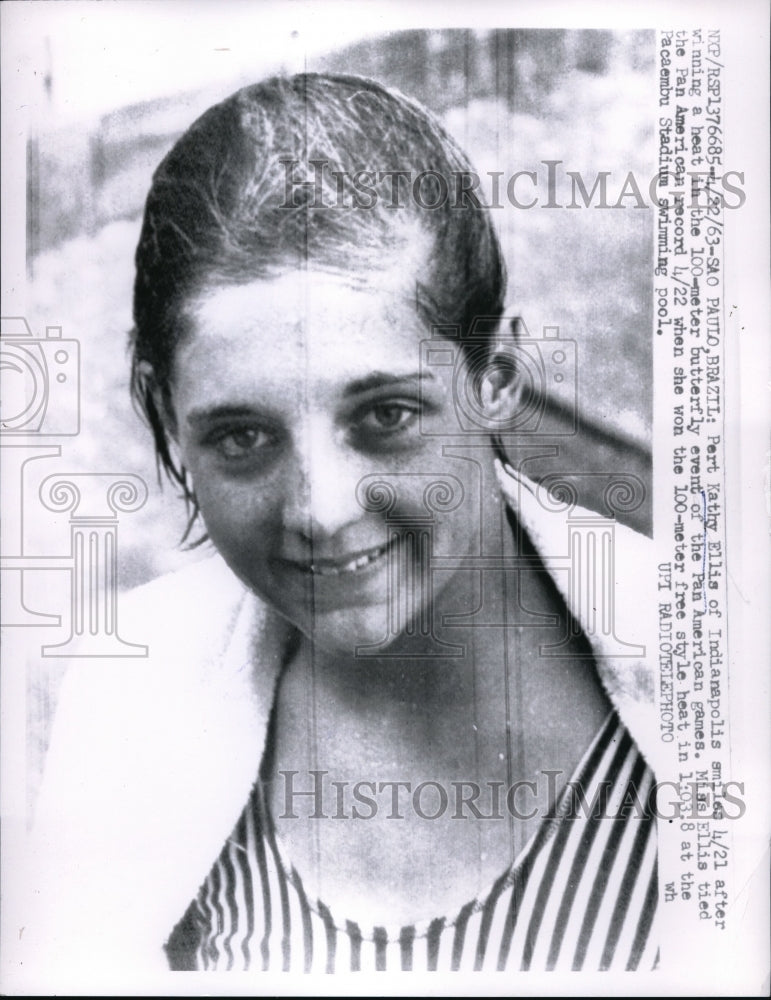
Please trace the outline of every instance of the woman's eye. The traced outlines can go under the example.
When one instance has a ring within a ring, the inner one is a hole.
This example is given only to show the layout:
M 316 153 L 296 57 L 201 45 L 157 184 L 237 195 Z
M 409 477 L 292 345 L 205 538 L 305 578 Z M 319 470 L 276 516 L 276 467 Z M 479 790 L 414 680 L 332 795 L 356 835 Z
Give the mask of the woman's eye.
M 252 456 L 270 442 L 270 435 L 265 431 L 259 428 L 244 428 L 220 434 L 213 442 L 218 453 L 225 458 L 234 460 L 246 457 Z
M 389 433 L 405 429 L 413 423 L 418 416 L 417 407 L 399 403 L 384 403 L 373 406 L 361 421 L 361 425 L 367 430 L 379 433 Z

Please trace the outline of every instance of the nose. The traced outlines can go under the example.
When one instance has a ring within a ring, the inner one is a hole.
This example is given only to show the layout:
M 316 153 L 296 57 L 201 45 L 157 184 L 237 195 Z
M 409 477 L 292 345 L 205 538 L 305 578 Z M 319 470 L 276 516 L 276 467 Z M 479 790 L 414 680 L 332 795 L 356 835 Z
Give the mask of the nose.
M 316 541 L 333 536 L 347 526 L 362 518 L 364 513 L 357 500 L 356 487 L 365 470 L 361 467 L 361 457 L 333 431 L 322 426 L 309 429 L 295 447 L 296 457 L 285 493 L 283 524 L 286 530 Z

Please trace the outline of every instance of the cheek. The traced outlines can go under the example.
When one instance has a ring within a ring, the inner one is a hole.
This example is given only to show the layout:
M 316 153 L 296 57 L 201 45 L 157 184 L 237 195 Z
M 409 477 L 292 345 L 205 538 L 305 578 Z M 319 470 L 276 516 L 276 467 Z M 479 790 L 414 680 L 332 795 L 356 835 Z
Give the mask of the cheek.
M 249 487 L 226 484 L 204 477 L 199 484 L 194 481 L 199 508 L 211 541 L 225 555 L 231 554 L 237 558 L 240 552 L 252 554 L 269 546 L 271 539 L 276 537 L 275 527 L 280 520 L 277 503 L 270 496 Z

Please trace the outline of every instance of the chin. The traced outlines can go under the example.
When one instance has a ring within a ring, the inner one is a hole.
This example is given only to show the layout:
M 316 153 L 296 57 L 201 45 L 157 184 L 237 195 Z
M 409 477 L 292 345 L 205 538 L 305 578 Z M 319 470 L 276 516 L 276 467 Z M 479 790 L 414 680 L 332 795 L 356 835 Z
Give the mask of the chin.
M 368 586 L 348 593 L 342 588 L 325 585 L 312 589 L 306 585 L 301 588 L 292 586 L 254 589 L 263 599 L 292 624 L 320 651 L 342 658 L 354 658 L 363 662 L 380 656 L 411 655 L 424 655 L 424 650 L 416 651 L 426 640 L 411 634 L 415 616 L 425 616 L 423 595 L 415 594 L 409 614 L 403 601 L 396 608 L 388 598 L 388 583 L 386 577 L 371 581 Z M 400 628 L 394 628 L 394 619 L 399 620 Z
M 387 607 L 371 608 L 344 613 L 324 613 L 315 615 L 310 629 L 302 629 L 315 646 L 324 651 L 341 656 L 366 660 L 368 654 L 374 656 L 386 651 L 398 636 L 389 635 L 388 624 L 389 615 Z

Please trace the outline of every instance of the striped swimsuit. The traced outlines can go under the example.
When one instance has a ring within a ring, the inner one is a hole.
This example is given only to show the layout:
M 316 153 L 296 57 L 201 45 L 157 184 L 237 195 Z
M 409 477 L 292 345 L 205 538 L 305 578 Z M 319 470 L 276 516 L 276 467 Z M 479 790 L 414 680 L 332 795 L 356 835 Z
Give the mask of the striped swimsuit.
M 654 924 L 658 892 L 655 818 L 647 804 L 655 779 L 617 715 L 612 712 L 586 752 L 552 816 L 544 820 L 525 848 L 485 893 L 467 902 L 457 913 L 401 927 L 363 926 L 333 912 L 321 901 L 308 899 L 298 872 L 289 864 L 275 835 L 260 781 L 256 783 L 247 806 L 197 895 L 169 938 L 166 950 L 171 969 L 333 972 L 339 971 L 592 970 L 649 970 L 656 965 L 657 945 Z

